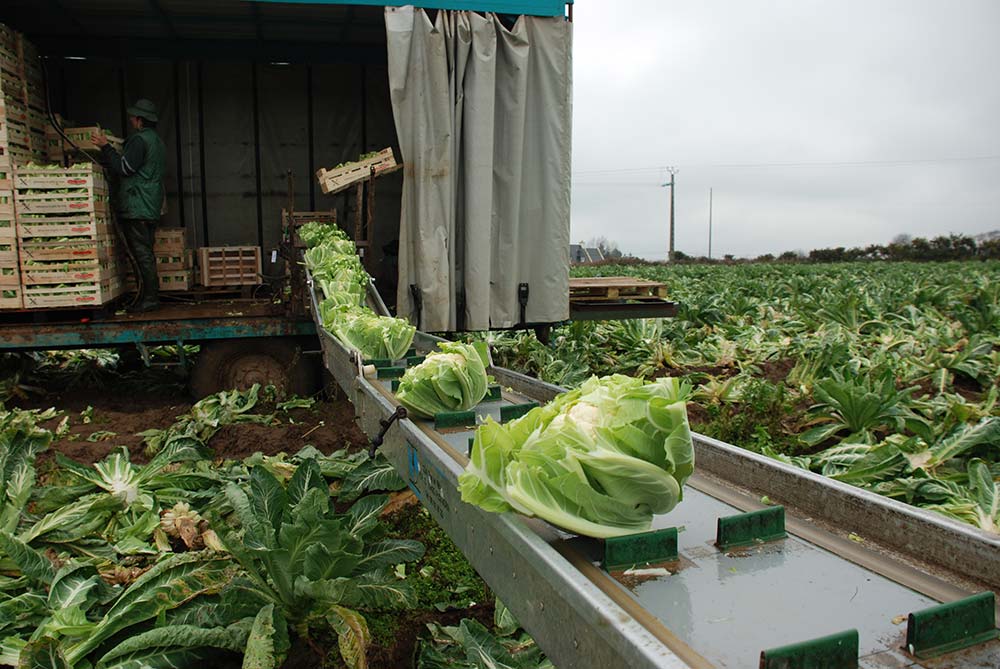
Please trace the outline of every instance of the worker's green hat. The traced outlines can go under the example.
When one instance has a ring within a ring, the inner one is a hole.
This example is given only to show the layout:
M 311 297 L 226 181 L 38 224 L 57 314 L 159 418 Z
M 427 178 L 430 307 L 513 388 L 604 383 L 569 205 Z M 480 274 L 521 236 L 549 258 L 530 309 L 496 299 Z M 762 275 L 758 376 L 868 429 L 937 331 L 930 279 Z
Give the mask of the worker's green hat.
M 139 99 L 134 105 L 127 108 L 127 114 L 131 116 L 141 117 L 152 122 L 158 122 L 158 117 L 156 105 L 151 101 L 147 99 Z

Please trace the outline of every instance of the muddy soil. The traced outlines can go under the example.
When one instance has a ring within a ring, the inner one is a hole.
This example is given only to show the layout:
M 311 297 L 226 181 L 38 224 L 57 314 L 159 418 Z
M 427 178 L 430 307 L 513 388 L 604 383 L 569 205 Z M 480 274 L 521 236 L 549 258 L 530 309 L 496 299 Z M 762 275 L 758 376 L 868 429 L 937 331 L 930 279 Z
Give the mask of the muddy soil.
M 63 418 L 68 418 L 69 432 L 53 442 L 49 450 L 39 455 L 40 467 L 60 453 L 82 463 L 94 463 L 104 458 L 115 448 L 126 446 L 134 463 L 145 462 L 143 438 L 137 434 L 145 430 L 167 428 L 191 408 L 192 402 L 181 384 L 137 383 L 107 384 L 94 388 L 66 388 L 53 382 L 40 384 L 37 391 L 23 398 L 11 400 L 7 405 L 27 409 L 55 408 L 62 413 L 42 426 L 54 432 Z M 243 423 L 223 426 L 208 443 L 218 457 L 240 459 L 259 451 L 266 454 L 293 453 L 310 444 L 326 454 L 342 448 L 353 450 L 368 448 L 368 440 L 356 423 L 353 405 L 345 399 L 322 398 L 311 408 L 277 412 L 274 406 L 261 402 L 252 411 L 259 414 L 275 413 L 271 424 Z M 475 618 L 488 627 L 492 625 L 493 607 L 491 602 L 470 608 L 444 611 L 418 610 L 400 612 L 396 637 L 390 646 L 373 645 L 369 650 L 368 665 L 369 669 L 399 669 L 413 666 L 419 637 L 426 631 L 426 624 L 456 625 L 464 618 Z M 339 666 L 335 633 L 318 630 L 314 639 L 296 639 L 282 669 L 310 669 Z M 396 494 L 384 515 L 391 524 L 396 513 L 417 503 L 411 492 Z M 406 538 L 425 540 L 421 535 Z
M 167 428 L 192 407 L 185 389 L 178 387 L 159 387 L 146 394 L 133 388 L 114 387 L 66 390 L 50 387 L 42 394 L 32 394 L 27 399 L 15 400 L 10 404 L 21 408 L 42 409 L 53 407 L 63 412 L 60 416 L 43 424 L 44 428 L 55 430 L 64 417 L 68 418 L 69 432 L 53 442 L 49 455 L 55 450 L 82 463 L 91 463 L 101 460 L 117 447 L 126 446 L 133 462 L 145 462 L 143 437 L 138 434 L 145 430 Z M 367 439 L 355 422 L 353 406 L 346 399 L 317 401 L 313 408 L 278 411 L 265 403 L 259 403 L 252 411 L 259 414 L 275 413 L 273 424 L 242 423 L 223 426 L 208 443 L 216 455 L 225 458 L 240 459 L 258 451 L 271 455 L 281 452 L 293 453 L 309 444 L 326 454 L 345 447 L 353 450 L 367 447 Z

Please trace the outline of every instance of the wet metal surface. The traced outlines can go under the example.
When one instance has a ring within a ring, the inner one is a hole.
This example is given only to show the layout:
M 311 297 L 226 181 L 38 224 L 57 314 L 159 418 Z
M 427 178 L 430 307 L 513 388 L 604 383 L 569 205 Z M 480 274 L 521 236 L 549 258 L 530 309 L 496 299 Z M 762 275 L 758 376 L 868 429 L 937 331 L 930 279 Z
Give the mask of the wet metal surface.
M 655 518 L 654 527 L 678 526 L 682 566 L 677 573 L 640 583 L 633 590 L 639 602 L 681 638 L 722 668 L 756 668 L 761 650 L 803 641 L 852 628 L 859 629 L 862 656 L 901 645 L 900 635 L 905 629 L 905 621 L 894 623 L 893 618 L 938 603 L 795 537 L 725 553 L 714 547 L 716 518 L 741 511 L 689 487 L 684 499 L 672 513 Z

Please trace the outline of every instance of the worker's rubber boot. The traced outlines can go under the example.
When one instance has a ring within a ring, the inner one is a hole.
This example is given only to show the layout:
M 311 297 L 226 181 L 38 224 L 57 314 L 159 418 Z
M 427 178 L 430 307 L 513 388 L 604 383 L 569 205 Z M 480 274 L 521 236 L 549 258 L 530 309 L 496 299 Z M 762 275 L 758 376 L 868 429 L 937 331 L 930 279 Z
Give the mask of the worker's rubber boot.
M 130 249 L 135 259 L 141 279 L 141 285 L 140 301 L 133 307 L 132 312 L 144 312 L 156 309 L 159 305 L 159 289 L 155 255 L 153 251 L 153 245 L 155 224 L 144 221 L 126 221 L 123 226 Z

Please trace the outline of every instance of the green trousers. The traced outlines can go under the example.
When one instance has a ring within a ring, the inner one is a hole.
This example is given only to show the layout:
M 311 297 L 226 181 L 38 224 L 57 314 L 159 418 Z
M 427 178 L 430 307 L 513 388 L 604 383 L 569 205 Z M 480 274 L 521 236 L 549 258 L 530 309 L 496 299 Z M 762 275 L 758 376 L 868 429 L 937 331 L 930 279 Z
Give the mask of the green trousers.
M 129 249 L 136 261 L 141 278 L 142 288 L 140 296 L 141 302 L 147 304 L 157 303 L 159 299 L 159 289 L 155 255 L 153 251 L 155 227 L 158 221 L 148 220 L 124 219 L 121 224 Z

